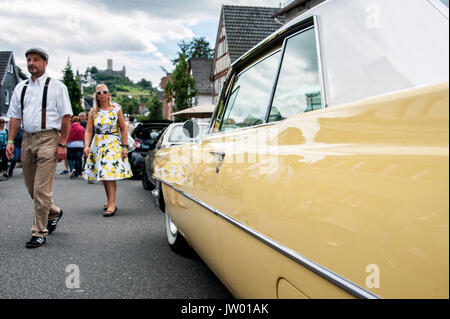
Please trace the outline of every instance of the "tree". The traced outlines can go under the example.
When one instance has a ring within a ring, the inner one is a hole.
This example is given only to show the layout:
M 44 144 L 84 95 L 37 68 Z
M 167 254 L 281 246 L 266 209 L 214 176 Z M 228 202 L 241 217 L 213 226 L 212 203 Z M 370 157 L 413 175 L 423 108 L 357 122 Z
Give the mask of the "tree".
M 137 81 L 137 85 L 144 89 L 150 89 L 150 91 L 153 87 L 152 86 L 152 82 L 150 81 L 148 81 L 143 78 L 138 82 Z
M 149 119 L 156 120 L 158 120 L 163 119 L 162 112 L 162 103 L 158 98 L 157 94 L 153 93 L 155 94 L 152 94 L 150 100 L 148 104 L 149 113 Z
M 177 52 L 178 56 L 176 59 L 172 60 L 172 62 L 175 66 L 182 54 L 186 54 L 186 60 L 188 61 L 192 58 L 198 57 L 199 58 L 212 58 L 213 56 L 214 50 L 210 48 L 209 43 L 204 37 L 194 37 L 190 42 L 182 41 L 177 44 L 180 49 L 181 50 Z
M 136 99 L 132 98 L 127 97 L 129 96 L 122 95 L 115 100 L 120 104 L 122 108 L 122 112 L 125 114 L 135 114 L 139 112 L 139 103 Z
M 178 60 L 175 69 L 173 73 L 173 80 L 168 82 L 165 87 L 165 96 L 169 97 L 173 96 L 177 112 L 192 106 L 192 98 L 197 95 L 197 91 L 195 87 L 195 79 L 189 74 L 188 70 L 188 66 L 186 60 L 186 55 L 182 54 Z
M 75 78 L 72 70 L 70 60 L 68 59 L 67 63 L 63 71 L 63 82 L 66 86 L 68 90 L 70 100 L 72 108 L 73 114 L 76 115 L 83 111 L 81 104 L 82 93 L 79 84 L 79 78 Z

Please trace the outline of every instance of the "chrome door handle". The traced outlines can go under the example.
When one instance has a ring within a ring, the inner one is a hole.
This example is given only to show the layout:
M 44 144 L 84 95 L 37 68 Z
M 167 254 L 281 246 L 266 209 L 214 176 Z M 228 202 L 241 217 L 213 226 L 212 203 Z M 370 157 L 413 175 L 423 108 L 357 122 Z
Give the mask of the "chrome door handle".
M 216 158 L 217 158 L 220 163 L 222 163 L 225 156 L 225 153 L 223 152 L 219 152 L 211 151 L 210 154 L 214 156 Z
M 219 173 L 220 168 L 222 163 L 225 156 L 225 153 L 223 152 L 219 152 L 211 151 L 210 154 L 214 156 L 219 162 L 216 168 L 216 173 Z

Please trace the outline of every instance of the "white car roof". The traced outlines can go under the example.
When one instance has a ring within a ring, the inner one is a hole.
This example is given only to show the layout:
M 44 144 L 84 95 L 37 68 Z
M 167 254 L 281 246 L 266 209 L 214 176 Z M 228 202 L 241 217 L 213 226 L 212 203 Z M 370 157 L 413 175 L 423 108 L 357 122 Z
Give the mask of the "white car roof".
M 336 105 L 404 89 L 445 82 L 449 80 L 449 30 L 448 7 L 439 0 L 328 0 L 294 19 L 261 42 L 242 56 L 247 56 L 259 46 L 275 36 L 281 34 L 287 29 L 309 18 L 314 18 L 318 48 L 325 105 Z M 239 63 L 240 58 L 232 64 Z

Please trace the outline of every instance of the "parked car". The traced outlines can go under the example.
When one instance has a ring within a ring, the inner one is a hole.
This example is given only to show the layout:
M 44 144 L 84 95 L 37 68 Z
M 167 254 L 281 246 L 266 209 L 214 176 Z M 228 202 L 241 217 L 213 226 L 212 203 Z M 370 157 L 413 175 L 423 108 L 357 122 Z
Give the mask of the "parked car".
M 319 5 L 291 21 L 234 62 L 230 69 L 213 116 L 209 133 L 201 141 L 159 150 L 155 157 L 155 179 L 161 182 L 165 200 L 166 232 L 169 245 L 174 249 L 185 239 L 236 298 L 449 298 L 449 36 L 448 1 L 396 0 L 330 0 Z
M 148 151 L 155 148 L 159 138 L 167 127 L 172 123 L 172 121 L 164 120 L 146 120 L 142 122 L 137 124 L 131 136 L 132 136 L 135 141 L 136 145 L 136 149 L 129 153 L 129 158 L 130 164 L 133 174 L 133 179 L 141 179 L 144 171 L 144 161 Z
M 209 128 L 209 122 L 205 122 L 198 123 L 199 132 L 195 138 L 188 137 L 183 130 L 183 123 L 173 123 L 169 125 L 160 138 L 155 148 L 148 151 L 148 154 L 145 159 L 145 167 L 142 179 L 143 188 L 149 190 L 154 190 L 153 195 L 155 198 L 155 203 L 160 209 L 164 211 L 164 199 L 162 191 L 161 184 L 153 179 L 153 163 L 155 154 L 158 150 L 182 144 L 194 142 L 203 137 L 207 132 Z

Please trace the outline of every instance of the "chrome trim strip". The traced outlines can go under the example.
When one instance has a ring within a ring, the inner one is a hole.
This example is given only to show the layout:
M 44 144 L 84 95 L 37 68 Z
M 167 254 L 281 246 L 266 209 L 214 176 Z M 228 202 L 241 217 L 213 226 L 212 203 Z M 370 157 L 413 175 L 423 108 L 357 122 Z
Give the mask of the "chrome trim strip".
M 321 89 L 322 90 L 321 95 L 322 105 L 322 109 L 327 107 L 326 89 L 325 82 L 325 77 L 323 65 L 322 44 L 321 46 L 320 29 L 319 31 L 320 25 L 319 26 L 320 20 L 318 14 L 314 14 L 313 18 L 315 31 L 316 47 L 318 60 L 318 64 L 319 70 L 318 69 L 320 79 Z
M 449 19 L 449 8 L 444 5 L 440 0 L 428 0 L 432 6 L 433 6 L 442 14 L 448 19 Z
M 382 298 L 370 292 L 328 269 L 316 263 L 293 250 L 260 233 L 248 226 L 225 214 L 203 202 L 197 199 L 191 195 L 186 193 L 180 189 L 166 182 L 155 176 L 154 179 L 159 181 L 164 184 L 211 212 L 239 228 L 255 238 L 266 244 L 290 259 L 309 269 L 326 280 L 327 280 L 346 291 L 357 298 L 370 299 L 380 299 Z
M 269 99 L 268 105 L 266 109 L 266 115 L 265 113 L 264 123 L 270 123 L 269 120 L 270 115 L 272 107 L 272 105 L 276 90 L 278 82 L 284 56 L 286 46 L 287 38 L 284 38 L 283 41 L 282 45 L 279 52 L 280 52 L 280 57 L 278 63 L 276 74 L 273 81 L 272 86 L 271 93 Z
M 253 126 L 244 127 L 226 131 L 223 131 L 213 132 L 209 134 L 204 136 L 203 139 L 210 137 L 216 137 L 220 135 L 224 135 L 230 133 L 240 132 L 246 130 L 263 127 L 273 125 L 282 121 L 278 121 L 276 122 L 269 122 L 260 124 Z

